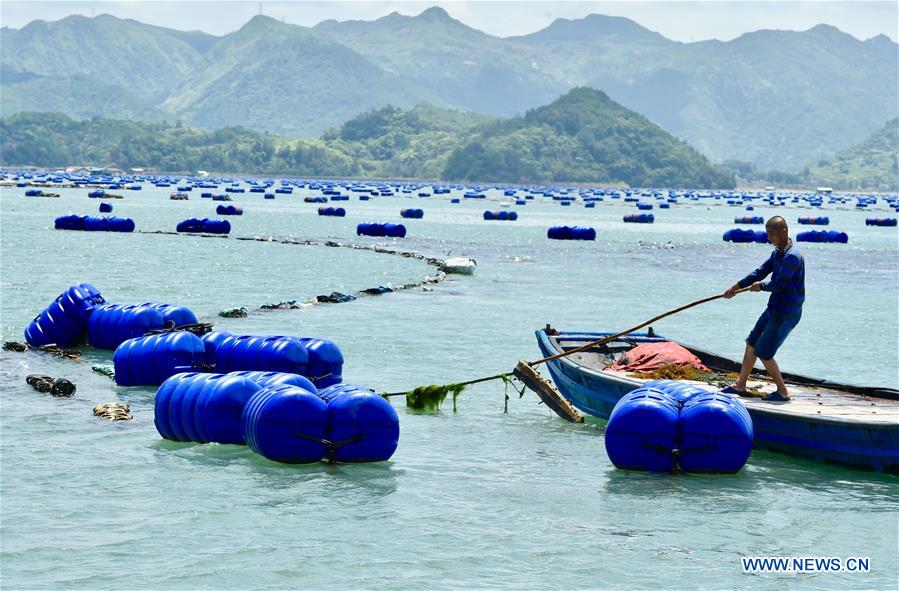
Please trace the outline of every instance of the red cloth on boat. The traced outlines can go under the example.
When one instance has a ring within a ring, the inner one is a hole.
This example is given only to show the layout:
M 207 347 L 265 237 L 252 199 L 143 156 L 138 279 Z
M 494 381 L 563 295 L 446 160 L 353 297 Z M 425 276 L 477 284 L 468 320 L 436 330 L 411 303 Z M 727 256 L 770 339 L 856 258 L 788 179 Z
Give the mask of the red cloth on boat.
M 648 372 L 662 367 L 666 365 L 687 365 L 703 371 L 709 371 L 696 356 L 679 344 L 665 341 L 665 342 L 642 343 L 626 352 L 622 359 L 607 368 L 614 371 L 631 371 Z

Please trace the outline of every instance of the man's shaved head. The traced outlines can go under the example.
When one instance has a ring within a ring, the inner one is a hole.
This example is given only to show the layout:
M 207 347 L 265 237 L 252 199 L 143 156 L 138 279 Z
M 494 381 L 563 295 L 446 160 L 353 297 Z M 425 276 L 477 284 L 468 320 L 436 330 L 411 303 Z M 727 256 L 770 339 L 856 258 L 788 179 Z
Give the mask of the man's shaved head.
M 783 217 L 779 216 L 774 216 L 767 220 L 765 225 L 766 229 L 777 230 L 782 230 L 787 229 L 787 222 Z

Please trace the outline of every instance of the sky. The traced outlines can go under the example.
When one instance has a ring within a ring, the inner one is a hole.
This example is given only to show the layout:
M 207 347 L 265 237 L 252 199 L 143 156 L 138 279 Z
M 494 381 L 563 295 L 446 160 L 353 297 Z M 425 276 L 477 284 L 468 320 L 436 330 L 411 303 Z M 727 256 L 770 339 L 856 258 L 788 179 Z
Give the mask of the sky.
M 441 6 L 454 18 L 472 27 L 499 37 L 529 34 L 542 28 L 558 18 L 577 19 L 592 13 L 626 17 L 671 39 L 686 42 L 716 39 L 727 41 L 747 32 L 762 29 L 806 30 L 820 23 L 830 24 L 862 40 L 883 33 L 895 41 L 899 40 L 899 4 L 895 1 L 808 1 L 794 2 L 763 0 L 751 1 L 653 1 L 621 0 L 614 2 L 490 0 L 450 1 L 380 1 L 329 2 L 300 0 L 272 2 L 196 0 L 184 2 L 154 1 L 150 0 L 113 2 L 3 0 L 0 4 L 0 19 L 5 27 L 20 28 L 32 20 L 57 20 L 71 14 L 93 16 L 105 13 L 180 30 L 200 30 L 219 36 L 238 29 L 258 12 L 293 24 L 312 26 L 324 20 L 372 20 L 395 11 L 407 15 L 415 15 L 434 5 Z

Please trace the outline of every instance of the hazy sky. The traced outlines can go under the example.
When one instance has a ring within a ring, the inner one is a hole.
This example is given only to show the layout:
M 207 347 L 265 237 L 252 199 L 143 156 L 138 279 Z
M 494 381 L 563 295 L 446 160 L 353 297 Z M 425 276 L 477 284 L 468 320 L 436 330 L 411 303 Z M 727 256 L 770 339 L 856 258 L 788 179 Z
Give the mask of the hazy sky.
M 453 17 L 470 26 L 500 37 L 530 33 L 544 27 L 557 18 L 579 18 L 594 13 L 627 17 L 672 39 L 688 42 L 714 38 L 728 41 L 746 32 L 761 29 L 805 30 L 819 23 L 831 24 L 863 40 L 881 33 L 898 40 L 899 4 L 895 0 L 882 2 L 830 1 L 785 2 L 781 1 L 677 1 L 557 2 L 509 0 L 471 1 L 379 1 L 329 2 L 297 0 L 261 3 L 262 13 L 298 25 L 311 26 L 325 19 L 347 20 L 354 19 L 372 20 L 395 11 L 413 16 L 430 6 L 440 5 Z M 107 13 L 148 23 L 184 30 L 198 29 L 218 35 L 235 31 L 261 9 L 258 1 L 222 1 L 207 0 L 184 2 L 142 1 L 107 2 L 61 1 L 4 1 L 0 5 L 3 26 L 20 28 L 34 19 L 57 20 L 71 14 L 90 16 Z

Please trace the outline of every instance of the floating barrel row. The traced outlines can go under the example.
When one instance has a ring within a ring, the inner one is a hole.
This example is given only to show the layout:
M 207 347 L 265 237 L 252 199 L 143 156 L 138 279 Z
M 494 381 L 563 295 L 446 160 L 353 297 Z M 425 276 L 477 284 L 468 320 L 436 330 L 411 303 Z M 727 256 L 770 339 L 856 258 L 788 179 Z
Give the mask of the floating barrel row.
M 723 235 L 723 240 L 725 241 L 739 243 L 768 243 L 767 233 L 762 231 L 758 231 L 747 229 L 735 228 L 726 231 Z
M 582 227 L 557 226 L 548 228 L 547 235 L 548 239 L 565 240 L 596 240 L 596 232 L 594 228 L 588 227 Z
M 133 219 L 113 216 L 81 216 L 72 214 L 58 217 L 55 220 L 55 228 L 65 230 L 96 231 L 119 232 L 133 232 L 135 228 L 135 223 Z
M 513 211 L 484 211 L 483 216 L 484 220 L 513 221 L 515 221 L 519 218 L 517 212 Z
M 401 224 L 385 223 L 361 223 L 357 225 L 357 235 L 361 235 L 377 237 L 383 237 L 402 238 L 406 236 L 406 230 L 405 226 Z
M 739 224 L 743 224 L 756 225 L 765 223 L 763 217 L 759 216 L 744 216 L 740 217 L 734 217 L 734 223 Z
M 866 225 L 870 226 L 874 226 L 893 227 L 897 226 L 897 218 L 866 218 Z
M 803 217 L 799 217 L 797 222 L 801 225 L 829 225 L 830 222 L 829 217 L 825 216 L 819 217 L 810 217 L 807 216 Z
M 341 207 L 322 206 L 318 208 L 318 216 L 323 216 L 346 217 L 346 210 Z
M 177 232 L 196 233 L 229 234 L 231 229 L 230 221 L 226 220 L 221 220 L 205 218 L 200 219 L 196 218 L 189 218 L 178 223 L 176 229 Z
M 654 214 L 634 213 L 636 214 L 628 214 L 623 217 L 623 221 L 626 223 L 654 223 Z
M 668 380 L 659 380 L 648 383 L 620 399 L 611 413 L 605 435 L 605 446 L 610 459 L 617 468 L 661 472 L 672 471 L 678 463 L 682 470 L 689 472 L 735 473 L 741 469 L 750 455 L 753 441 L 753 425 L 749 413 L 740 401 L 720 392 L 709 392 L 689 384 Z
M 104 213 L 111 213 L 113 210 L 113 206 L 111 203 L 105 202 L 101 202 L 99 205 L 99 212 Z
M 844 243 L 848 243 L 848 236 L 845 232 L 841 232 L 834 230 L 811 230 L 813 231 L 799 232 L 796 237 L 797 241 L 802 242 Z
M 327 459 L 343 462 L 367 462 L 388 460 L 396 450 L 399 436 L 399 419 L 393 407 L 381 397 L 359 387 L 343 384 L 319 392 L 300 376 L 283 373 L 235 372 L 227 374 L 182 373 L 169 378 L 158 389 L 155 400 L 155 425 L 161 436 L 170 440 L 246 444 L 257 453 L 272 460 L 287 463 L 311 463 Z
M 237 205 L 218 205 L 216 208 L 216 215 L 243 215 L 243 211 L 241 206 Z
M 84 283 L 69 288 L 61 294 L 27 326 L 24 333 L 27 342 L 33 346 L 55 344 L 61 347 L 66 347 L 77 343 L 84 335 L 87 330 L 89 318 L 96 307 L 103 305 L 105 301 L 99 291 L 90 284 Z
M 424 215 L 424 211 L 422 209 L 410 208 L 403 208 L 400 213 L 402 218 L 415 219 L 422 219 Z
M 286 372 L 307 376 L 319 387 L 325 387 L 342 382 L 342 368 L 344 360 L 342 353 L 334 342 L 323 339 L 289 336 L 232 335 L 226 332 L 210 332 L 202 336 L 204 344 L 207 363 L 213 365 L 216 371 L 222 373 L 244 370 Z
M 187 307 L 147 302 L 136 305 L 106 304 L 95 308 L 90 315 L 87 327 L 87 337 L 90 345 L 97 348 L 114 350 L 126 340 L 144 336 L 148 332 L 197 322 L 196 315 Z

